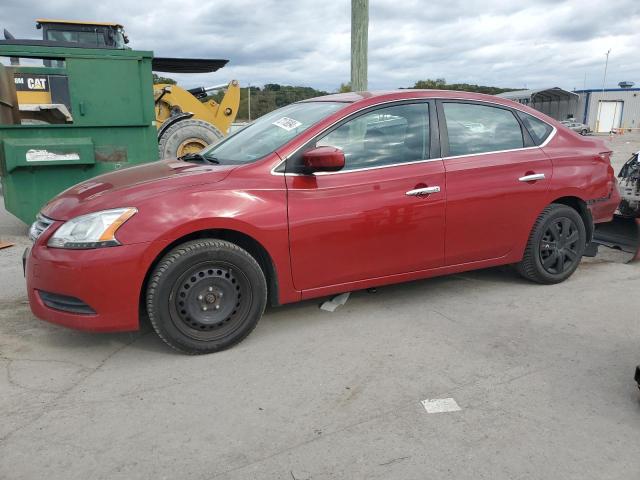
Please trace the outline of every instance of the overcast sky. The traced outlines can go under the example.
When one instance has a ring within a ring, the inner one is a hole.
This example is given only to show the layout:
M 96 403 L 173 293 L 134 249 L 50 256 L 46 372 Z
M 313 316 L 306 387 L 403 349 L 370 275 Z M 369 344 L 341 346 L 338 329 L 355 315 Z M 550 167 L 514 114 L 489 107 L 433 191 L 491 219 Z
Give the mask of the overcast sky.
M 611 88 L 624 79 L 640 83 L 640 0 L 465 0 L 427 1 L 370 0 L 369 49 L 369 89 L 383 89 L 412 86 L 417 79 L 444 78 L 450 83 L 462 82 L 507 87 L 531 88 L 555 86 L 581 89 L 586 81 L 587 88 L 601 88 L 606 50 L 612 49 L 606 83 Z M 122 0 L 93 2 L 85 0 L 0 0 L 0 26 L 8 29 L 18 38 L 39 38 L 40 31 L 35 30 L 34 18 L 116 21 L 125 25 L 132 49 L 150 49 L 160 56 L 226 58 L 229 66 L 213 74 L 185 76 L 178 78 L 186 85 L 221 83 L 235 77 L 243 84 L 261 85 L 267 83 L 302 85 L 333 91 L 350 76 L 350 0 L 319 1 L 315 0 L 280 1 L 264 0 L 209 1 L 205 0 Z

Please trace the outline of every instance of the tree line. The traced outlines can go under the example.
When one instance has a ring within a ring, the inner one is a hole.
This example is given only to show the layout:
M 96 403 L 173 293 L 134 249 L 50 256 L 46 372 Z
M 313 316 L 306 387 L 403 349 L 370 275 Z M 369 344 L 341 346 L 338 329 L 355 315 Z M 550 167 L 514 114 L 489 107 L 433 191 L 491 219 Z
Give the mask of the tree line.
M 241 98 L 237 117 L 238 121 L 245 121 L 249 119 L 255 119 L 280 107 L 299 101 L 328 94 L 328 92 L 308 87 L 273 84 L 265 84 L 262 88 L 254 86 L 241 88 Z M 215 94 L 206 98 L 211 98 L 219 103 L 224 95 L 224 91 L 220 91 Z M 249 102 L 249 92 L 251 97 Z
M 252 120 L 283 106 L 299 101 L 328 94 L 328 92 L 310 87 L 284 85 L 270 83 L 260 87 L 254 86 L 241 88 L 241 97 L 237 121 L 243 121 Z M 412 87 L 402 87 L 400 88 L 455 90 L 488 94 L 494 95 L 509 91 L 518 90 L 514 88 L 506 88 L 464 83 L 447 83 L 444 78 L 418 80 Z M 351 83 L 342 83 L 335 91 L 339 93 L 351 92 Z M 211 99 L 220 102 L 224 95 L 224 91 L 219 91 L 207 97 L 203 101 Z M 159 77 L 154 73 L 154 82 L 159 80 L 163 83 L 176 83 L 171 78 Z M 249 103 L 249 93 L 251 98 Z
M 510 91 L 519 90 L 515 88 L 505 88 L 464 83 L 458 83 L 448 84 L 444 78 L 440 78 L 436 79 L 418 80 L 411 89 L 429 89 L 450 90 L 454 90 L 479 93 L 494 95 Z
M 327 94 L 328 92 L 307 87 L 272 84 L 266 84 L 262 88 L 250 86 L 251 98 L 251 119 L 257 118 L 276 109 L 294 102 Z M 418 80 L 412 87 L 404 87 L 415 89 L 433 89 L 454 90 L 481 93 L 493 95 L 519 89 L 513 88 L 505 88 L 464 83 L 447 83 L 445 78 Z M 241 88 L 241 100 L 237 120 L 248 120 L 249 88 Z M 351 92 L 351 83 L 343 83 L 336 89 L 337 93 Z M 222 97 L 224 92 L 218 92 L 213 98 L 218 102 Z

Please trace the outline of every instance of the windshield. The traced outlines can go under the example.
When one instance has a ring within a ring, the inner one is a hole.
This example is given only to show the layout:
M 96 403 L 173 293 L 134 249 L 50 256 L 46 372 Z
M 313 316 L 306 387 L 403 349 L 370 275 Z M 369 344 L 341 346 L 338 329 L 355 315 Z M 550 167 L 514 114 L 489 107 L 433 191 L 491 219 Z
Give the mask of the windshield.
M 223 164 L 235 164 L 250 163 L 271 153 L 319 121 L 344 107 L 346 103 L 334 102 L 303 102 L 289 105 L 264 115 L 248 126 L 223 141 L 203 150 L 200 154 L 210 159 L 214 159 Z

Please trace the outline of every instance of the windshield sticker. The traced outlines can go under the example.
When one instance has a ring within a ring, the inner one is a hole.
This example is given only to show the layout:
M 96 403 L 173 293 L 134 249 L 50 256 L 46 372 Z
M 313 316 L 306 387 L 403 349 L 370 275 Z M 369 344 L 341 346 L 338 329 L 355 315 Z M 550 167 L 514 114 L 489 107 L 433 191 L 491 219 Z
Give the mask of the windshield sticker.
M 287 117 L 283 117 L 278 120 L 272 123 L 275 125 L 287 131 L 290 131 L 302 125 L 302 123 L 294 119 Z

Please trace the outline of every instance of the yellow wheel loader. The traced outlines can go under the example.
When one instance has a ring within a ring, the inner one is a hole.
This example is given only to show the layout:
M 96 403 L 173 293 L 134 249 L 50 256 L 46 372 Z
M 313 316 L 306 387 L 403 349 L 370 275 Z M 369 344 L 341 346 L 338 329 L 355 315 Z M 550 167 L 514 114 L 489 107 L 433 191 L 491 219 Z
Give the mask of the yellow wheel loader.
M 186 90 L 176 85 L 168 84 L 154 84 L 154 93 L 156 117 L 158 132 L 160 158 L 177 157 L 202 150 L 205 146 L 218 142 L 227 132 L 236 116 L 240 100 L 240 88 L 238 82 L 233 80 L 229 84 L 197 88 Z M 225 95 L 219 104 L 213 100 L 202 101 L 210 92 L 225 89 Z
M 158 83 L 153 86 L 160 158 L 177 157 L 196 152 L 208 145 L 219 141 L 226 135 L 237 114 L 240 101 L 240 87 L 235 79 L 228 84 L 188 89 L 172 84 Z M 106 22 L 84 22 L 60 20 L 38 19 L 35 26 L 43 31 L 43 44 L 101 49 L 126 49 L 129 41 L 121 24 Z M 65 82 L 47 82 L 38 76 L 25 74 L 15 81 L 22 82 L 17 92 L 22 117 L 33 123 L 73 123 L 73 118 L 68 100 L 63 93 L 69 90 Z M 154 57 L 152 61 L 152 71 L 174 73 L 212 73 L 225 66 L 228 60 Z M 205 100 L 209 93 L 224 90 L 225 94 L 219 104 L 213 100 Z M 45 60 L 46 66 L 59 67 L 58 60 Z M 14 39 L 5 29 L 4 33 L 5 39 Z M 12 59 L 13 64 L 19 59 Z

